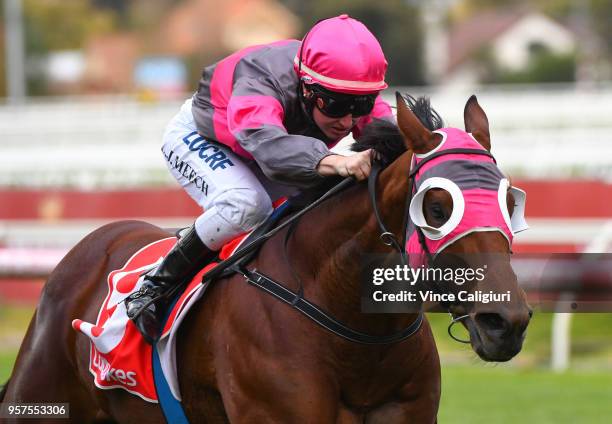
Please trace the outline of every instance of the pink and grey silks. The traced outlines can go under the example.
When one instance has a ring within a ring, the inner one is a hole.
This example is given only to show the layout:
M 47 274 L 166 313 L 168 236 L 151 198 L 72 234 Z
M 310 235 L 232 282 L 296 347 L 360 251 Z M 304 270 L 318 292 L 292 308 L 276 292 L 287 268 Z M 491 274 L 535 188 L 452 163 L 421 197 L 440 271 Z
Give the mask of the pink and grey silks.
M 306 83 L 317 83 L 338 92 L 349 93 L 375 93 L 387 87 L 384 76 L 387 64 L 379 44 L 362 23 L 343 15 L 320 22 L 307 34 L 303 49 L 299 40 L 287 40 L 246 48 L 204 69 L 192 106 L 198 133 L 206 139 L 224 144 L 245 159 L 254 159 L 267 176 L 282 175 L 285 183 L 305 183 L 321 181 L 315 169 L 322 158 L 330 154 L 329 149 L 340 140 L 328 140 L 304 110 L 298 95 L 300 77 Z M 355 138 L 359 137 L 365 126 L 375 118 L 394 120 L 390 106 L 379 96 L 370 115 L 359 118 L 352 132 Z M 298 63 L 301 52 L 302 66 Z

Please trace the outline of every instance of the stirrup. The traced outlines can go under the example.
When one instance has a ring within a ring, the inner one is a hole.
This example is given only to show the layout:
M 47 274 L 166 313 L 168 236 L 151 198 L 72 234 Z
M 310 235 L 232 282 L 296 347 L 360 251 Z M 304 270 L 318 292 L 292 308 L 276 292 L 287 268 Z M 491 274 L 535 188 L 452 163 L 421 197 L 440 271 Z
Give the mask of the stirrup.
M 126 297 L 124 298 L 124 302 L 128 303 L 134 300 L 135 300 L 139 299 L 145 296 L 149 296 L 156 297 L 156 293 L 151 287 L 142 285 L 138 290 L 137 290 L 132 293 L 131 293 Z
M 144 311 L 148 309 L 151 305 L 156 303 L 163 295 L 159 295 L 155 297 L 153 297 L 142 306 L 132 317 L 127 317 L 129 318 L 133 321 L 136 321 Z M 137 299 L 144 296 L 145 295 L 142 295 L 134 299 Z
M 178 284 L 164 290 L 162 287 L 162 293 L 156 293 L 155 290 L 150 287 L 142 287 L 124 299 L 124 302 L 130 302 L 141 298 L 148 295 L 151 295 L 151 299 L 144 304 L 132 317 L 128 317 L 135 322 L 139 316 L 152 304 L 155 304 L 165 298 L 168 299 L 172 298 L 176 293 L 179 290 L 183 287 L 183 284 Z M 157 307 L 161 307 L 161 305 L 154 305 Z

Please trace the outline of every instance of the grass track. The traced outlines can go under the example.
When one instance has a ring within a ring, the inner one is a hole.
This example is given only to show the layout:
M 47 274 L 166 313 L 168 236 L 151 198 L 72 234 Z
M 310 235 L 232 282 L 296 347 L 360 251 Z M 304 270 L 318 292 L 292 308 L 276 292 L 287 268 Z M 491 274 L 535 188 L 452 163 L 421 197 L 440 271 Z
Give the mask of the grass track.
M 16 357 L 17 351 L 11 352 L 0 352 L 0 387 L 4 384 L 8 378 L 11 372 Z
M 521 423 L 557 424 L 570 423 L 609 423 L 612 415 L 612 373 L 582 372 L 573 371 L 560 374 L 555 374 L 547 370 L 533 370 L 523 371 L 508 367 L 474 366 L 446 366 L 443 370 L 442 399 L 439 414 L 439 423 L 468 423 L 472 424 Z
M 560 374 L 555 374 L 546 369 L 550 352 L 550 314 L 536 314 L 530 326 L 523 352 L 509 364 L 492 366 L 477 359 L 469 347 L 453 342 L 446 334 L 448 315 L 434 314 L 429 317 L 444 364 L 442 369 L 443 391 L 439 415 L 439 423 L 455 423 L 486 424 L 528 422 L 564 424 L 569 423 L 608 423 L 612 414 L 612 327 L 612 314 L 589 314 L 573 315 L 572 322 L 572 371 Z M 32 307 L 8 307 L 0 304 L 0 386 L 4 383 L 10 374 L 16 357 L 20 338 L 25 332 L 33 311 Z

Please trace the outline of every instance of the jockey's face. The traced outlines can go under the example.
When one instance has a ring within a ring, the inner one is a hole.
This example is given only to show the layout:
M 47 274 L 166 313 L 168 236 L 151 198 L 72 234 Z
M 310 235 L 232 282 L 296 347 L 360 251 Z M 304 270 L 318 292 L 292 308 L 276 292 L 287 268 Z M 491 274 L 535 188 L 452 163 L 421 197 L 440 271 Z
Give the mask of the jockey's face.
M 375 96 L 371 97 L 365 96 L 354 97 L 358 101 L 356 110 L 360 111 L 359 116 L 355 116 L 351 113 L 347 113 L 341 116 L 331 116 L 325 112 L 328 108 L 329 104 L 329 100 L 319 94 L 303 85 L 304 95 L 305 97 L 313 99 L 315 103 L 312 109 L 312 117 L 315 123 L 328 139 L 335 140 L 341 139 L 348 135 L 357 122 L 360 116 L 370 112 L 374 102 Z M 334 104 L 335 107 L 334 112 L 340 111 L 344 105 L 348 111 L 355 109 L 352 102 L 353 99 L 349 96 L 340 95 L 340 97 L 345 97 L 344 101 Z M 366 104 L 364 106 L 364 99 Z
M 335 140 L 343 138 L 348 135 L 357 122 L 358 117 L 353 117 L 351 113 L 339 118 L 326 116 L 326 115 L 322 113 L 319 107 L 314 107 L 312 113 L 313 119 L 322 132 L 331 140 Z M 321 99 L 317 99 L 317 101 L 321 101 Z

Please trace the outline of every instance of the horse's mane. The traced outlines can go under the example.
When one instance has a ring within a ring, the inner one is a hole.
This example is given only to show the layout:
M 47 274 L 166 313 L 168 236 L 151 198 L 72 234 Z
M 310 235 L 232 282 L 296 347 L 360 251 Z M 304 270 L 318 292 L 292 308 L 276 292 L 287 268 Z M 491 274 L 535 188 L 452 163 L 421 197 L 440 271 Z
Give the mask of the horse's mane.
M 374 119 L 373 122 L 367 125 L 362 135 L 351 146 L 351 150 L 357 152 L 369 149 L 373 149 L 379 154 L 379 158 L 384 167 L 389 164 L 406 151 L 403 137 L 395 123 L 379 119 Z M 418 97 L 417 99 L 405 93 L 403 96 L 408 106 L 426 128 L 432 131 L 443 127 L 444 123 L 439 114 L 431 107 L 430 100 L 425 97 Z

